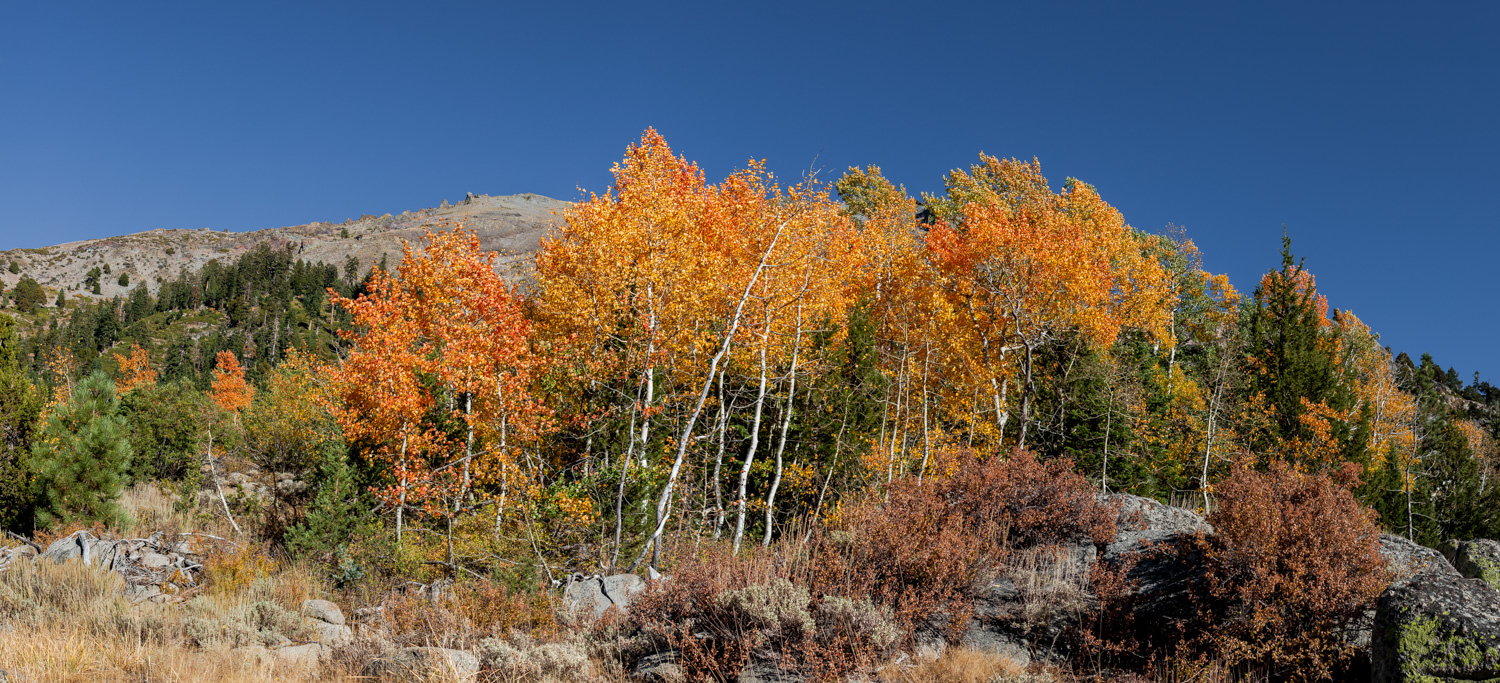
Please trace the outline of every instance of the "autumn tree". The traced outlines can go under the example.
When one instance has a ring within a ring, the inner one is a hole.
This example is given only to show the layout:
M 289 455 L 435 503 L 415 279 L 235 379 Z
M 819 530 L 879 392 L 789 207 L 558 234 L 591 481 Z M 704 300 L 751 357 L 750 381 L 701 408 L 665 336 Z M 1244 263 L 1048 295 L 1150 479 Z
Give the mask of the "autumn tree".
M 215 367 L 211 383 L 213 400 L 223 410 L 233 414 L 237 417 L 240 412 L 250 407 L 255 388 L 246 381 L 244 368 L 240 364 L 236 356 L 231 351 L 220 351 L 215 357 Z
M 393 483 L 380 493 L 395 509 L 399 541 L 408 506 L 440 514 L 449 522 L 448 565 L 455 565 L 451 527 L 475 481 L 497 487 L 494 505 L 498 525 L 510 489 L 540 477 L 533 460 L 522 457 L 521 446 L 532 444 L 545 427 L 546 413 L 531 394 L 532 382 L 543 365 L 530 346 L 531 328 L 515 292 L 494 271 L 494 254 L 481 251 L 477 237 L 460 228 L 427 232 L 421 250 L 407 243 L 395 274 L 373 270 L 364 293 L 352 300 L 330 290 L 331 300 L 351 313 L 356 328 L 345 335 L 353 347 L 339 368 L 329 370 L 337 419 L 347 436 L 374 461 L 389 469 Z M 456 435 L 432 418 L 440 414 L 462 426 Z
M 118 369 L 116 383 L 118 393 L 122 396 L 138 388 L 153 386 L 157 383 L 157 372 L 151 367 L 149 353 L 137 343 L 132 343 L 128 355 L 114 354 Z
M 1021 420 L 1017 445 L 1025 447 L 1035 386 L 1036 357 L 1040 347 L 1073 330 L 1095 346 L 1108 345 L 1126 325 L 1141 328 L 1170 344 L 1168 312 L 1173 295 L 1161 264 L 1144 256 L 1138 234 L 1087 184 L 1071 179 L 1060 193 L 1052 193 L 1038 163 L 983 156 L 970 172 L 954 171 L 947 180 L 948 196 L 942 200 L 931 200 L 938 215 L 948 220 L 930 230 L 926 240 L 944 277 L 945 294 L 963 322 L 952 330 L 964 336 L 964 354 L 974 373 L 970 381 L 986 388 L 997 429 L 1003 433 L 1009 417 L 1009 389 L 1012 382 L 1019 384 Z

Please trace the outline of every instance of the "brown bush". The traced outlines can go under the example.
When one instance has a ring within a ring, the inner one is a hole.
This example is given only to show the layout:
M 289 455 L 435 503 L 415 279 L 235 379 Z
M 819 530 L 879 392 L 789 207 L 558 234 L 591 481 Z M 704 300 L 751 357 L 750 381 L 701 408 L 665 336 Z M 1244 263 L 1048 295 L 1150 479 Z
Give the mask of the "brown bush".
M 1072 471 L 1070 460 L 1040 462 L 1028 452 L 1019 452 L 1008 460 L 962 456 L 961 461 L 969 463 L 951 478 L 920 482 L 909 478 L 891 484 L 885 500 L 873 498 L 846 511 L 834 529 L 812 535 L 818 546 L 812 554 L 808 577 L 814 593 L 868 596 L 873 602 L 893 608 L 896 620 L 909 632 L 935 618 L 948 623 L 955 637 L 966 623 L 972 600 L 984 583 L 1010 559 L 1011 553 L 1084 540 L 1102 544 L 1115 537 L 1117 509 L 1099 501 L 1085 479 Z
M 1202 612 L 1197 645 L 1228 665 L 1253 664 L 1283 680 L 1317 680 L 1331 678 L 1355 651 L 1343 632 L 1361 615 L 1388 582 L 1384 560 L 1379 553 L 1375 514 L 1356 501 L 1347 487 L 1325 474 L 1304 474 L 1278 463 L 1269 472 L 1239 471 L 1218 486 L 1218 506 L 1209 518 L 1217 534 L 1194 540 L 1206 563 L 1201 588 Z
M 673 568 L 673 580 L 653 587 L 634 602 L 628 619 L 680 652 L 679 662 L 692 680 L 732 679 L 752 656 L 782 656 L 816 679 L 831 679 L 878 662 L 896 647 L 908 643 L 918 628 L 945 623 L 952 639 L 964 631 L 977 591 L 1017 553 L 1034 560 L 1041 555 L 1025 552 L 1082 540 L 1103 543 L 1115 535 L 1116 508 L 1099 502 L 1086 481 L 1065 461 L 1042 463 L 1024 451 L 1008 460 L 961 455 L 969 464 L 949 479 L 903 479 L 845 509 L 831 527 L 814 529 L 804 545 L 799 534 L 791 535 L 768 551 L 757 549 L 738 557 L 722 546 L 710 545 Z

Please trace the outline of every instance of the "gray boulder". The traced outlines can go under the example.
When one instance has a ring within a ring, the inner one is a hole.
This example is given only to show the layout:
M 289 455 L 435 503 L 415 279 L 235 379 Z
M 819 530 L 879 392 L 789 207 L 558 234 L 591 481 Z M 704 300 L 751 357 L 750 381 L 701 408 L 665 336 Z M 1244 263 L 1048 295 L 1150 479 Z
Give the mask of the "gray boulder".
M 1477 539 L 1465 542 L 1452 541 L 1443 554 L 1448 559 L 1459 574 L 1467 578 L 1482 580 L 1493 589 L 1500 590 L 1500 544 L 1493 540 Z
M 1172 551 L 1173 546 L 1199 534 L 1212 534 L 1214 530 L 1206 519 L 1192 511 L 1162 504 L 1154 500 L 1128 494 L 1116 494 L 1110 498 L 1121 505 L 1117 522 L 1120 530 L 1101 555 L 1101 560 L 1125 572 L 1125 579 L 1132 584 L 1132 610 L 1138 623 L 1157 629 L 1165 625 L 1179 622 L 1191 616 L 1191 606 L 1188 601 L 1189 590 L 1202 576 L 1202 562 L 1196 557 Z
M 621 574 L 609 576 L 586 576 L 575 574 L 569 578 L 563 593 L 564 607 L 578 614 L 587 614 L 595 618 L 602 616 L 609 608 L 614 607 L 625 610 L 633 596 L 646 588 L 646 581 L 636 574 Z
M 41 555 L 42 558 L 58 563 L 76 559 L 84 560 L 87 565 L 92 559 L 92 553 L 88 553 L 87 560 L 85 553 L 89 551 L 89 543 L 93 540 L 91 536 L 85 532 L 79 532 L 53 541 Z
M 1202 516 L 1190 510 L 1166 505 L 1152 499 L 1130 494 L 1114 494 L 1100 499 L 1120 505 L 1117 519 L 1118 531 L 1114 539 L 1106 545 L 1103 554 L 1105 559 L 1116 559 L 1128 553 L 1137 552 L 1151 545 L 1200 532 L 1207 534 L 1213 533 L 1213 528 Z
M 1440 553 L 1402 537 L 1390 534 L 1381 534 L 1379 551 L 1386 560 L 1396 582 L 1406 581 L 1421 575 L 1431 573 L 1445 574 L 1457 577 L 1458 573 Z
M 301 611 L 304 616 L 334 625 L 340 626 L 345 625 L 345 618 L 340 608 L 335 603 L 325 600 L 305 600 L 301 606 Z
M 1088 591 L 1087 578 L 1096 561 L 1126 572 L 1126 579 L 1135 583 L 1133 600 L 1138 622 L 1158 624 L 1160 619 L 1181 619 L 1188 616 L 1187 590 L 1202 572 L 1193 559 L 1159 551 L 1172 543 L 1198 533 L 1213 533 L 1207 521 L 1192 511 L 1165 505 L 1150 499 L 1128 494 L 1101 495 L 1099 501 L 1118 505 L 1117 534 L 1101 549 L 1086 539 L 1064 546 L 1051 556 L 1038 557 L 1037 574 L 1049 581 L 1037 581 L 1037 577 L 1002 576 L 987 587 L 975 605 L 974 618 L 961 640 L 966 647 L 1003 655 L 1020 662 L 1063 660 L 1071 643 L 1066 634 L 1078 626 L 1081 618 L 1097 605 L 1097 598 Z
M 1500 679 L 1500 594 L 1480 580 L 1461 578 L 1456 572 L 1428 571 L 1394 584 L 1380 596 L 1377 606 L 1370 656 L 1373 683 L 1428 683 Z
M 407 683 L 418 683 L 435 679 L 446 680 L 473 680 L 480 670 L 480 662 L 474 654 L 465 651 L 434 647 L 409 647 L 400 649 L 367 663 L 363 670 L 364 676 L 380 680 Z

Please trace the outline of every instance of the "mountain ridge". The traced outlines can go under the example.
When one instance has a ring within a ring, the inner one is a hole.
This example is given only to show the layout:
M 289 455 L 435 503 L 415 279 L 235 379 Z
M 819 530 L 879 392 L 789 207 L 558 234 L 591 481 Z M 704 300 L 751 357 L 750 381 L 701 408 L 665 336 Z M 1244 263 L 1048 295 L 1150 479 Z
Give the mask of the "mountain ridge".
M 152 291 L 184 270 L 195 271 L 213 259 L 231 260 L 265 242 L 276 248 L 293 248 L 298 259 L 345 267 L 348 257 L 358 259 L 358 271 L 364 272 L 384 258 L 393 263 L 399 261 L 403 241 L 420 239 L 424 228 L 448 221 L 460 222 L 478 235 L 484 249 L 503 253 L 496 266 L 514 282 L 525 278 L 526 256 L 537 249 L 543 236 L 562 222 L 562 211 L 571 203 L 532 193 L 493 196 L 469 194 L 460 202 L 381 216 L 365 215 L 339 223 L 316 221 L 304 224 L 240 232 L 219 231 L 211 229 L 157 229 L 108 237 L 70 242 L 39 248 L 22 248 L 0 251 L 0 281 L 8 292 L 24 277 L 31 277 L 48 290 L 49 300 L 61 289 L 72 299 L 97 299 L 124 295 L 144 284 Z M 99 295 L 83 284 L 91 268 L 109 268 L 99 279 Z M 7 265 L 17 263 L 19 273 L 11 273 Z M 119 283 L 122 272 L 128 275 L 127 285 Z

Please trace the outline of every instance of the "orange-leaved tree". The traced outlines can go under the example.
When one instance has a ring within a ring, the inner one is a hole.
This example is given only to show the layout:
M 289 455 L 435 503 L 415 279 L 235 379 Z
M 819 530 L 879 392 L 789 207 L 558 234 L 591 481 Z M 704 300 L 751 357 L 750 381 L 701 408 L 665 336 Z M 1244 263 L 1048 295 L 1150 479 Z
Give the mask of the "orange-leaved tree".
M 1124 326 L 1138 327 L 1170 345 L 1168 312 L 1175 296 L 1162 263 L 1145 255 L 1141 238 L 1088 184 L 1070 179 L 1060 193 L 1052 193 L 1038 163 L 983 156 L 970 172 L 954 171 L 948 179 L 948 200 L 932 200 L 947 222 L 935 225 L 926 238 L 943 277 L 945 294 L 965 324 L 953 326 L 975 373 L 971 381 L 986 388 L 998 429 L 1003 433 L 1009 416 L 1008 389 L 1013 380 L 1021 385 L 1021 414 L 1018 447 L 1025 447 L 1031 399 L 1035 391 L 1033 366 L 1038 349 L 1065 331 L 1073 331 L 1096 347 L 1111 343 Z
M 127 355 L 113 354 L 119 368 L 117 375 L 117 393 L 122 396 L 140 387 L 149 387 L 156 384 L 158 376 L 155 370 L 151 368 L 149 353 L 137 343 L 133 343 Z
M 220 351 L 216 356 L 211 386 L 213 399 L 220 408 L 237 416 L 239 412 L 250 406 L 254 393 L 254 387 L 246 380 L 245 371 L 234 354 L 229 351 Z
M 355 329 L 344 334 L 353 347 L 338 368 L 328 370 L 335 397 L 334 413 L 349 440 L 362 447 L 370 458 L 389 468 L 392 483 L 380 492 L 396 510 L 398 542 L 407 509 L 413 506 L 444 516 L 450 524 L 476 482 L 498 486 L 496 521 L 501 517 L 505 492 L 525 478 L 518 468 L 519 446 L 533 442 L 545 425 L 545 413 L 530 392 L 530 384 L 542 365 L 530 346 L 531 329 L 514 290 L 494 272 L 494 254 L 483 251 L 476 236 L 458 227 L 428 231 L 420 250 L 407 243 L 395 275 L 375 269 L 363 295 L 351 300 L 329 291 L 334 302 L 350 312 Z M 463 435 L 452 435 L 431 419 L 439 406 L 463 426 Z M 456 562 L 449 533 L 449 564 Z

